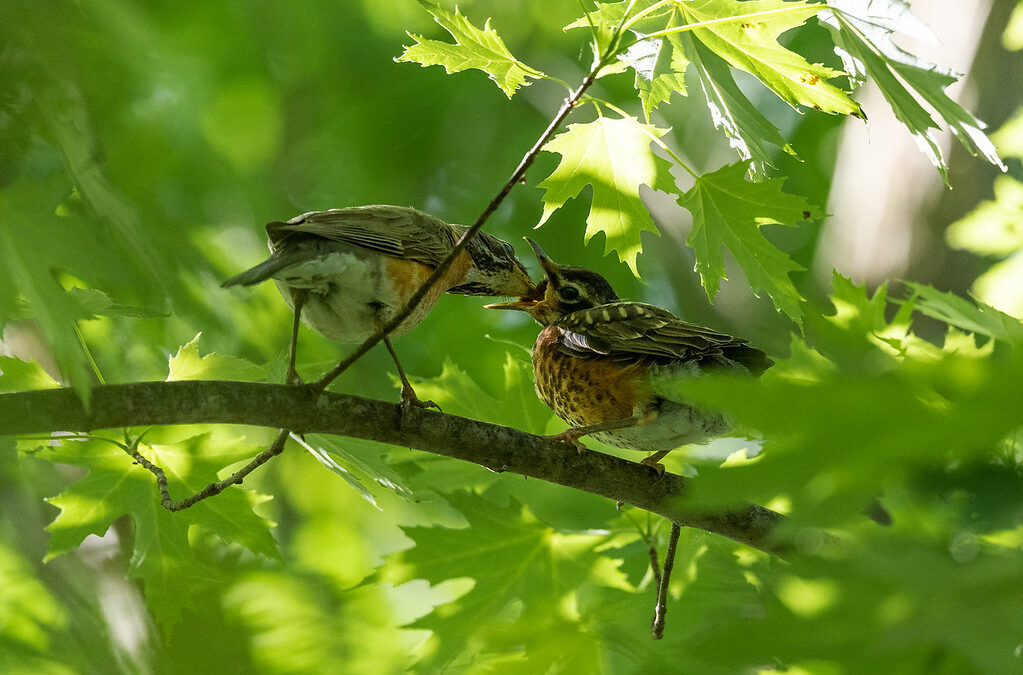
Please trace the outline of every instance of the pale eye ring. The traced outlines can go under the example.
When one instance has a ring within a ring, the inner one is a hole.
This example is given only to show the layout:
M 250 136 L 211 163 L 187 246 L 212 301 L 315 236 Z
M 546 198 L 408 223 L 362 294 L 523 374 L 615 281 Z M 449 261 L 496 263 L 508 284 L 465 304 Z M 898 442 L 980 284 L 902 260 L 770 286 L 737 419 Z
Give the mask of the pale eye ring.
M 580 295 L 579 289 L 574 286 L 567 285 L 569 286 L 563 286 L 558 289 L 559 298 L 563 301 L 568 302 L 573 302 L 579 299 Z

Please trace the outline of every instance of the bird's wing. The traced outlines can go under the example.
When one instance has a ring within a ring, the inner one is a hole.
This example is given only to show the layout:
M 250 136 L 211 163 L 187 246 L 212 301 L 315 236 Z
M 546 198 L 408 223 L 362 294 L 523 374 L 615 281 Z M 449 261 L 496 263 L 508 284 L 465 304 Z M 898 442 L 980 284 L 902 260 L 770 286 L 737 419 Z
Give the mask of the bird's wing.
M 618 302 L 568 314 L 555 324 L 561 331 L 560 344 L 562 349 L 576 356 L 585 357 L 606 356 L 617 360 L 645 362 L 657 366 L 672 366 L 682 363 L 696 365 L 702 368 L 734 367 L 737 363 L 757 376 L 773 364 L 762 350 L 749 346 L 746 341 L 683 321 L 664 309 L 643 303 Z
M 434 266 L 444 259 L 454 244 L 454 235 L 449 225 L 430 215 L 408 207 L 376 205 L 335 209 L 307 213 L 285 222 L 271 222 L 265 227 L 275 249 L 287 247 L 289 241 L 303 239 L 310 236 L 360 247 L 394 257 L 398 257 Z

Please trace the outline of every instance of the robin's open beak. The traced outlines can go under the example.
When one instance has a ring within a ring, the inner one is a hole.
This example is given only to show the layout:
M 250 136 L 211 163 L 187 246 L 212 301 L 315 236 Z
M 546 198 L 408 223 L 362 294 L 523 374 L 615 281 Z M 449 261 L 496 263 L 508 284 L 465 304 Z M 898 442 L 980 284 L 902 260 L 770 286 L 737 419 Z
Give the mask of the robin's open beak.
M 516 301 L 489 304 L 484 308 L 493 309 L 505 309 L 527 311 L 544 299 L 547 283 L 542 281 L 535 288 L 531 295 L 522 296 Z M 528 237 L 523 237 L 532 248 L 548 279 L 556 273 L 557 265 L 547 256 L 536 242 Z
M 528 237 L 524 237 L 525 241 L 531 246 L 547 277 L 549 279 L 557 275 L 558 265 L 548 257 L 536 242 Z
M 484 308 L 491 309 L 502 309 L 527 311 L 531 308 L 536 305 L 539 300 L 526 297 L 520 297 L 518 300 L 509 302 L 493 303 L 484 305 Z

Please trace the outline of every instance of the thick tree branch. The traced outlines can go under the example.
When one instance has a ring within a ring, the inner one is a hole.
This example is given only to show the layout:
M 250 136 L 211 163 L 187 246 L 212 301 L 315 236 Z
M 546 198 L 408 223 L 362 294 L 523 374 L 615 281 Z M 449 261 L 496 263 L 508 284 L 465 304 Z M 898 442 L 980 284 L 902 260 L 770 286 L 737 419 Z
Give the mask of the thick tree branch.
M 686 508 L 687 479 L 667 472 L 659 477 L 647 466 L 590 450 L 581 455 L 570 445 L 498 425 L 416 408 L 406 411 L 399 426 L 399 405 L 321 390 L 310 385 L 298 386 L 222 381 L 179 381 L 175 382 L 147 382 L 93 387 L 88 412 L 71 388 L 0 394 L 0 436 L 58 431 L 79 431 L 138 426 L 207 423 L 239 424 L 292 430 L 297 433 L 326 433 L 384 442 L 472 462 L 498 472 L 508 471 L 567 486 L 629 504 L 663 516 L 682 525 L 706 530 L 772 553 L 781 553 L 787 546 L 770 535 L 784 516 L 752 503 L 727 512 L 699 513 Z

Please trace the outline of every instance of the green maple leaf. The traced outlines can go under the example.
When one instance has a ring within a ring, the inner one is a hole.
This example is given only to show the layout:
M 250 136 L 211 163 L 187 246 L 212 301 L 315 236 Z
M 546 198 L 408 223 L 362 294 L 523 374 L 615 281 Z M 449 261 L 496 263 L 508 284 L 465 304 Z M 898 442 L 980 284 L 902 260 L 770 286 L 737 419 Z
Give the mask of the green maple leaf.
M 252 507 L 264 499 L 247 490 L 230 490 L 175 514 L 162 508 L 154 475 L 136 463 L 117 445 L 99 440 L 86 441 L 66 440 L 58 447 L 47 447 L 35 455 L 55 462 L 78 465 L 88 469 L 87 475 L 47 501 L 61 511 L 47 527 L 51 537 L 47 560 L 77 548 L 88 534 L 103 535 L 115 519 L 127 514 L 132 520 L 134 535 L 129 574 L 144 581 L 147 602 L 162 625 L 171 626 L 180 619 L 181 611 L 201 589 L 212 581 L 210 570 L 199 560 L 188 541 L 189 526 L 201 525 L 227 542 L 235 542 L 270 558 L 279 556 L 267 522 L 253 513 Z M 217 478 L 217 472 L 227 465 L 251 458 L 257 450 L 226 439 L 213 440 L 204 434 L 176 444 L 158 445 L 143 453 L 165 469 L 171 494 L 178 498 L 195 492 Z
M 0 392 L 10 392 L 47 389 L 59 387 L 59 383 L 55 380 L 34 360 L 26 362 L 14 357 L 0 356 Z
M 697 78 L 704 93 L 715 127 L 721 129 L 728 137 L 731 145 L 743 160 L 749 160 L 749 172 L 755 179 L 767 178 L 766 168 L 772 163 L 764 144 L 769 142 L 794 155 L 795 151 L 771 122 L 766 119 L 738 87 L 726 62 L 700 42 L 687 35 L 682 35 L 682 41 L 687 47 L 692 58 L 689 73 Z
M 200 357 L 198 345 L 202 333 L 198 333 L 191 341 L 181 346 L 176 354 L 169 359 L 167 381 L 184 380 L 225 380 L 258 381 L 266 379 L 264 370 L 255 364 L 242 358 L 211 353 Z
M 687 400 L 734 415 L 737 423 L 760 430 L 768 441 L 758 461 L 716 470 L 702 466 L 692 494 L 694 509 L 739 499 L 763 504 L 781 493 L 793 497 L 792 519 L 798 521 L 816 508 L 827 510 L 808 517 L 819 524 L 827 518 L 862 518 L 862 510 L 881 485 L 905 479 L 905 472 L 913 465 L 933 470 L 937 456 L 943 462 L 991 462 L 996 449 L 1018 430 L 1023 419 L 1018 401 L 1018 387 L 1023 375 L 1023 361 L 1017 353 L 1007 352 L 1004 358 L 986 358 L 943 352 L 930 359 L 909 359 L 884 372 L 847 371 L 819 372 L 817 380 L 765 377 L 755 381 L 739 378 L 693 378 L 686 388 Z M 828 492 L 813 489 L 821 480 L 827 480 Z
M 442 65 L 448 74 L 471 69 L 483 70 L 502 90 L 510 98 L 520 86 L 528 86 L 527 78 L 539 79 L 546 76 L 541 72 L 522 63 L 512 55 L 498 34 L 490 27 L 489 18 L 482 30 L 474 26 L 456 7 L 453 13 L 430 0 L 417 0 L 455 40 L 454 44 L 425 38 L 421 35 L 407 34 L 416 41 L 415 45 L 407 46 L 397 61 L 419 63 L 424 66 Z
M 826 81 L 843 74 L 820 64 L 811 64 L 798 54 L 781 46 L 777 41 L 781 33 L 801 25 L 821 10 L 821 6 L 778 0 L 693 0 L 675 5 L 689 24 L 717 20 L 723 17 L 738 17 L 731 21 L 722 21 L 692 31 L 697 39 L 733 66 L 752 74 L 793 107 L 802 104 L 824 112 L 854 115 L 861 115 L 860 107 L 843 91 Z
M 559 662 L 590 673 L 596 669 L 594 644 L 559 610 L 559 603 L 596 575 L 598 566 L 605 561 L 592 549 L 605 538 L 600 535 L 561 535 L 534 519 L 514 498 L 503 508 L 473 494 L 455 493 L 445 498 L 466 517 L 469 527 L 462 529 L 411 527 L 403 530 L 417 545 L 402 556 L 410 578 L 423 578 L 435 585 L 456 578 L 471 578 L 475 582 L 471 590 L 408 627 L 433 630 L 438 645 L 425 670 L 440 671 L 464 650 L 472 653 L 498 648 L 507 653 L 521 652 L 524 646 L 534 672 L 549 672 L 549 665 Z M 559 634 L 558 649 L 550 650 L 552 634 Z
M 77 337 L 75 320 L 80 314 L 77 304 L 56 280 L 47 265 L 39 264 L 39 251 L 47 251 L 42 234 L 55 231 L 64 224 L 54 213 L 60 199 L 66 196 L 67 186 L 62 177 L 31 184 L 20 180 L 0 192 L 0 212 L 6 215 L 0 222 L 0 262 L 3 266 L 5 280 L 0 286 L 0 326 L 6 325 L 7 321 L 24 312 L 18 300 L 26 301 L 29 311 L 40 327 L 64 377 L 70 381 L 87 407 L 89 402 L 90 384 L 81 345 Z
M 130 565 L 130 575 L 144 580 L 147 604 L 155 610 L 161 623 L 168 626 L 178 622 L 182 610 L 190 601 L 194 581 L 207 575 L 188 542 L 188 521 L 175 516 L 161 507 L 152 474 L 136 464 L 117 446 L 98 441 L 86 442 L 65 441 L 63 445 L 36 455 L 56 462 L 80 465 L 88 469 L 87 475 L 47 501 L 61 511 L 47 527 L 51 537 L 47 560 L 77 548 L 87 535 L 103 535 L 114 520 L 125 514 L 130 514 L 136 535 Z
M 914 308 L 921 313 L 965 330 L 1015 344 L 1023 343 L 1023 322 L 992 307 L 981 302 L 971 301 L 951 293 L 940 291 L 928 285 L 910 282 L 905 283 L 914 292 Z
M 756 184 L 745 180 L 746 164 L 736 163 L 697 178 L 695 185 L 678 199 L 679 203 L 693 214 L 693 226 L 686 243 L 696 252 L 698 270 L 709 298 L 713 300 L 725 271 L 722 249 L 726 247 L 744 271 L 755 293 L 759 288 L 767 292 L 777 309 L 785 313 L 797 323 L 801 323 L 801 297 L 788 275 L 803 268 L 763 237 L 760 227 L 766 224 L 792 225 L 819 217 L 818 211 L 803 198 L 781 192 L 784 179 L 770 179 Z
M 643 40 L 636 43 L 619 58 L 630 65 L 636 72 L 634 85 L 638 92 L 646 120 L 649 122 L 651 112 L 661 104 L 668 101 L 674 92 L 686 96 L 685 74 L 690 62 L 686 55 L 681 35 L 671 34 L 660 40 Z
M 651 140 L 662 136 L 668 130 L 641 123 L 635 118 L 610 119 L 602 117 L 590 123 L 572 125 L 544 146 L 544 150 L 561 154 L 562 158 L 557 169 L 537 186 L 546 190 L 543 196 L 544 210 L 538 227 L 569 199 L 576 197 L 586 185 L 593 185 L 593 196 L 584 237 L 587 242 L 597 232 L 605 233 L 605 254 L 615 250 L 621 261 L 627 263 L 638 277 L 636 258 L 642 247 L 640 233 L 644 230 L 657 231 L 640 195 L 640 185 L 647 185 L 652 189 L 670 192 L 675 190 L 670 173 L 670 163 L 654 154 L 650 148 Z
M 955 75 L 933 64 L 922 61 L 896 46 L 890 39 L 897 30 L 919 35 L 927 30 L 909 11 L 908 5 L 898 0 L 873 1 L 866 7 L 861 0 L 831 0 L 828 4 L 838 10 L 822 12 L 820 18 L 833 34 L 837 52 L 842 58 L 853 82 L 861 82 L 869 75 L 881 91 L 899 121 L 905 125 L 948 185 L 947 167 L 939 144 L 929 132 L 938 126 L 917 98 L 925 100 L 944 121 L 967 150 L 974 155 L 980 153 L 990 162 L 1005 170 L 994 145 L 983 132 L 984 124 L 945 94 L 944 89 L 958 79 Z
M 887 283 L 880 284 L 871 295 L 865 285 L 856 285 L 849 279 L 835 272 L 832 279 L 832 293 L 830 298 L 834 311 L 827 315 L 812 312 L 806 316 L 806 334 L 815 349 L 847 372 L 884 372 L 895 366 L 893 350 L 902 353 L 912 343 L 915 347 L 920 341 L 909 337 L 910 317 L 914 307 L 909 302 L 890 320 L 885 316 L 889 301 Z M 890 348 L 881 348 L 883 344 Z
M 982 202 L 971 212 L 951 225 L 946 231 L 946 239 L 951 247 L 969 250 L 980 255 L 995 256 L 1007 256 L 1023 249 L 1023 184 L 1010 176 L 998 176 L 994 183 L 994 200 Z
M 355 438 L 342 438 L 321 434 L 307 434 L 304 439 L 294 439 L 327 469 L 336 474 L 373 506 L 380 508 L 372 491 L 366 485 L 361 477 L 365 477 L 371 485 L 378 485 L 391 491 L 406 500 L 413 500 L 416 495 L 408 485 L 405 477 L 399 474 L 388 460 L 390 446 Z

